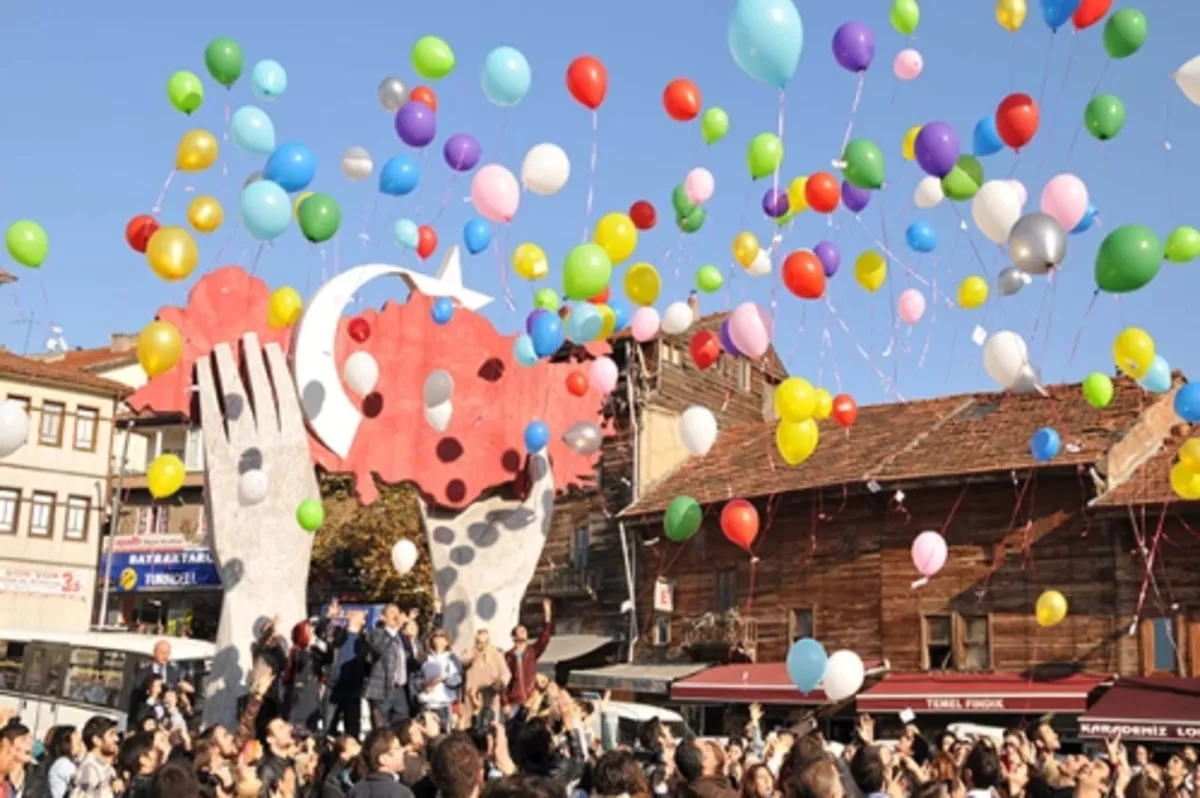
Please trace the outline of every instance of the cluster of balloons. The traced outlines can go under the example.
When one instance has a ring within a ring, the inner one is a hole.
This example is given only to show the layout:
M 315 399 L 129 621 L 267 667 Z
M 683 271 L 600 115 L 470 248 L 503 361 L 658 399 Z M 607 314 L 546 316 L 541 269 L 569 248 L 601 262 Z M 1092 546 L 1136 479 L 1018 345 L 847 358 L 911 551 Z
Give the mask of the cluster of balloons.
M 672 205 L 675 212 L 676 227 L 683 233 L 694 233 L 702 227 L 707 217 L 706 211 L 701 205 L 713 196 L 715 189 L 715 180 L 707 169 L 698 168 L 690 171 L 683 182 L 675 187 L 672 194 Z
M 786 667 L 789 677 L 798 690 L 803 693 L 810 693 L 819 687 L 823 689 L 828 700 L 836 703 L 853 697 L 861 688 L 865 679 L 865 666 L 857 654 L 848 650 L 839 650 L 828 656 L 822 644 L 811 638 L 802 638 L 792 645 L 786 657 Z

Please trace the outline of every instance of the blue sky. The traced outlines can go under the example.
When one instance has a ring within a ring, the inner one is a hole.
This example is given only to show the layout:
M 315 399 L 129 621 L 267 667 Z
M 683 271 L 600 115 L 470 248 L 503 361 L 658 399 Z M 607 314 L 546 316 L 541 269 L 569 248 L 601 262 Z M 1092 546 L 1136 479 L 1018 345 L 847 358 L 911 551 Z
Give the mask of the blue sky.
M 389 218 L 437 219 L 442 253 L 472 215 L 466 178 L 453 183 L 439 151 L 442 139 L 460 130 L 481 140 L 484 162 L 498 161 L 517 172 L 527 148 L 544 140 L 560 144 L 572 159 L 571 183 L 554 198 L 526 195 L 505 240 L 504 259 L 520 241 L 537 241 L 549 254 L 555 286 L 567 251 L 581 240 L 589 182 L 595 182 L 595 218 L 644 198 L 656 204 L 660 225 L 641 237 L 635 259 L 655 263 L 666 281 L 658 307 L 685 297 L 700 264 L 730 267 L 732 237 L 745 228 L 767 241 L 773 227 L 758 208 L 770 180 L 750 182 L 744 152 L 752 135 L 776 129 L 777 92 L 742 73 L 729 54 L 726 35 L 730 3 L 639 2 L 389 3 L 240 2 L 77 4 L 70 14 L 52 4 L 13 0 L 1 29 L 0 225 L 32 217 L 50 232 L 51 256 L 37 273 L 6 262 L 22 281 L 0 289 L 0 322 L 36 314 L 31 351 L 42 349 L 48 319 L 62 326 L 71 345 L 98 345 L 112 332 L 138 330 L 162 304 L 180 304 L 197 276 L 214 265 L 252 261 L 257 247 L 233 220 L 243 179 L 263 162 L 225 145 L 220 169 L 176 179 L 163 206 L 162 222 L 184 224 L 189 188 L 218 196 L 227 209 L 226 227 L 200 240 L 202 265 L 186 284 L 164 284 L 122 240 L 128 218 L 149 211 L 170 168 L 179 136 L 195 125 L 223 134 L 226 93 L 204 74 L 203 49 L 213 36 L 234 36 L 246 52 L 247 69 L 229 98 L 233 106 L 256 104 L 272 115 L 280 141 L 304 141 L 319 159 L 314 189 L 333 193 L 344 210 L 339 245 L 317 250 L 302 240 L 295 225 L 259 257 L 257 272 L 269 282 L 311 293 L 326 270 L 377 261 L 417 264 L 391 241 Z M 1200 27 L 1200 4 L 1148 0 L 1137 5 L 1149 18 L 1150 38 L 1141 53 L 1106 67 L 1100 25 L 1074 36 L 1069 26 L 1052 39 L 1033 0 L 1028 21 L 1015 38 L 998 27 L 988 1 L 925 0 L 917 36 L 909 41 L 888 26 L 888 2 L 799 3 L 807 39 L 800 66 L 787 90 L 784 180 L 828 168 L 846 128 L 857 78 L 836 66 L 829 45 L 837 25 L 858 18 L 874 29 L 879 47 L 854 124 L 855 135 L 877 140 L 888 158 L 888 184 L 860 217 L 869 234 L 842 208 L 833 227 L 810 212 L 801 216 L 782 242 L 784 253 L 832 236 L 844 260 L 827 293 L 837 314 L 787 295 L 776 274 L 756 281 L 738 273 L 721 293 L 702 298 L 705 311 L 777 299 L 776 345 L 793 372 L 853 393 L 864 403 L 895 399 L 878 374 L 884 374 L 906 398 L 991 387 L 971 335 L 976 325 L 1024 334 L 1047 382 L 1080 378 L 1091 370 L 1111 371 L 1111 340 L 1124 324 L 1146 326 L 1173 367 L 1196 373 L 1195 340 L 1200 264 L 1165 267 L 1152 285 L 1119 301 L 1102 295 L 1091 310 L 1094 252 L 1105 232 L 1122 223 L 1143 222 L 1165 236 L 1176 224 L 1199 223 L 1200 111 L 1179 94 L 1168 75 L 1200 49 L 1191 33 Z M 971 229 L 964 234 L 950 205 L 918 212 L 910 201 L 921 170 L 899 156 L 906 129 L 937 118 L 952 124 L 967 147 L 974 124 L 1014 89 L 1043 97 L 1041 130 L 1019 158 L 1008 151 L 984 160 L 989 176 L 1021 178 L 1035 207 L 1044 182 L 1059 171 L 1075 172 L 1086 182 L 1103 226 L 1071 239 L 1067 261 L 1050 289 L 1039 281 L 1019 295 L 971 312 L 930 302 L 924 321 L 892 338 L 895 296 L 913 282 L 893 265 L 887 287 L 868 295 L 853 281 L 853 258 L 882 238 L 907 265 L 952 295 L 962 277 L 983 272 L 970 241 L 994 276 L 1003 265 L 994 246 L 973 229 L 968 203 L 957 206 Z M 438 139 L 422 160 L 422 188 L 402 201 L 377 195 L 375 180 L 352 184 L 338 169 L 339 156 L 351 144 L 367 147 L 377 164 L 406 149 L 374 94 L 382 78 L 393 73 L 416 85 L 408 54 L 414 41 L 427 32 L 444 36 L 457 54 L 457 71 L 433 86 L 439 97 Z M 722 105 L 733 120 L 728 138 L 711 148 L 701 143 L 698 123 L 674 123 L 660 106 L 663 87 L 679 75 L 698 83 L 707 106 Z M 519 48 L 533 65 L 533 92 L 514 109 L 490 105 L 478 85 L 487 51 L 502 44 Z M 609 69 L 609 96 L 599 113 L 598 170 L 590 176 L 591 118 L 565 91 L 565 69 L 581 53 L 600 57 Z M 703 230 L 683 239 L 671 223 L 671 190 L 696 165 L 712 170 L 717 185 Z M 1083 107 L 1097 86 L 1126 100 L 1129 121 L 1118 139 L 1104 145 L 1079 132 Z M 206 76 L 206 104 L 191 120 L 166 102 L 166 78 L 180 68 Z M 276 59 L 288 70 L 288 92 L 272 104 L 255 99 L 246 80 L 254 61 Z M 487 313 L 504 332 L 522 325 L 533 291 L 508 270 L 518 313 L 496 301 Z M 496 252 L 463 260 L 469 286 L 502 297 Z M 904 249 L 903 229 L 918 218 L 932 223 L 941 237 L 938 252 L 921 257 Z M 922 51 L 926 71 L 910 84 L 892 76 L 892 58 L 905 45 Z M 27 327 L 4 323 L 0 343 L 21 351 Z M 380 303 L 388 294 L 381 287 L 363 299 Z M 359 241 L 365 225 L 374 241 Z

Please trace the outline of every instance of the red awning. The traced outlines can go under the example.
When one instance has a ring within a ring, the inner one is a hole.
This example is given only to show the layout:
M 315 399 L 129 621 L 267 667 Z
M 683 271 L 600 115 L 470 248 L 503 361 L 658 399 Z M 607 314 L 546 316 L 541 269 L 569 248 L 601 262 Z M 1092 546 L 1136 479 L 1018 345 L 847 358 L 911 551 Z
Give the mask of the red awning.
M 671 698 L 680 701 L 748 704 L 752 703 L 812 706 L 824 704 L 828 700 L 824 692 L 819 689 L 807 694 L 798 691 L 788 676 L 785 663 L 781 662 L 734 664 L 716 666 L 672 683 Z M 868 661 L 865 665 L 868 670 L 879 665 Z
M 856 707 L 863 712 L 899 712 L 907 709 L 926 714 L 974 713 L 979 714 L 1039 714 L 1048 713 L 1079 714 L 1085 711 L 1089 693 L 1107 679 L 1103 675 L 1079 674 L 1053 680 L 1037 680 L 1014 674 L 908 673 L 887 674 L 881 682 L 859 694 Z
M 1200 679 L 1166 678 L 1121 678 L 1079 719 L 1081 738 L 1097 739 L 1110 737 L 1117 733 L 1125 740 L 1164 742 L 1200 742 Z

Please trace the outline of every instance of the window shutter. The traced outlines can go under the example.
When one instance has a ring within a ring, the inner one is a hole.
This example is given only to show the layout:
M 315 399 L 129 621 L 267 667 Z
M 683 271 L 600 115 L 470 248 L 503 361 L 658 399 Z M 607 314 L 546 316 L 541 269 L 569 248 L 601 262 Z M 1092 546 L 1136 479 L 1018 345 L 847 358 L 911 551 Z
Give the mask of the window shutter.
M 1187 646 L 1180 645 L 1187 651 L 1190 660 L 1187 674 L 1193 678 L 1200 678 L 1200 611 L 1193 610 L 1187 624 Z
M 966 620 L 961 616 L 955 613 L 952 618 L 952 640 L 954 665 L 955 669 L 963 669 L 966 665 L 967 658 L 966 653 L 966 641 L 967 635 Z
M 1148 676 L 1153 672 L 1154 660 L 1154 636 L 1153 621 L 1149 619 L 1142 619 L 1139 624 L 1140 671 L 1143 676 Z
M 1189 644 L 1188 625 L 1186 616 L 1182 612 L 1174 617 L 1175 653 L 1178 676 L 1188 677 Z

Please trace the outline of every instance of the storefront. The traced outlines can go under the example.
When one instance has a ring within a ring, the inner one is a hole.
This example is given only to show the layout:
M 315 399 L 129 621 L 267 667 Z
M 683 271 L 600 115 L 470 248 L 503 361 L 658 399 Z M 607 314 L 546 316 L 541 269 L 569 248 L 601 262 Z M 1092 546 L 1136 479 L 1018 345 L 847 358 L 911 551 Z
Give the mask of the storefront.
M 103 559 L 108 561 L 109 595 L 105 624 L 153 634 L 214 639 L 219 621 L 222 597 L 222 586 L 219 572 L 210 549 L 203 547 L 169 547 L 168 541 L 155 541 L 151 545 L 135 539 L 117 547 Z
M 1120 678 L 1079 720 L 1080 738 L 1090 740 L 1105 740 L 1119 734 L 1123 741 L 1178 745 L 1200 743 L 1200 679 L 1167 678 Z

